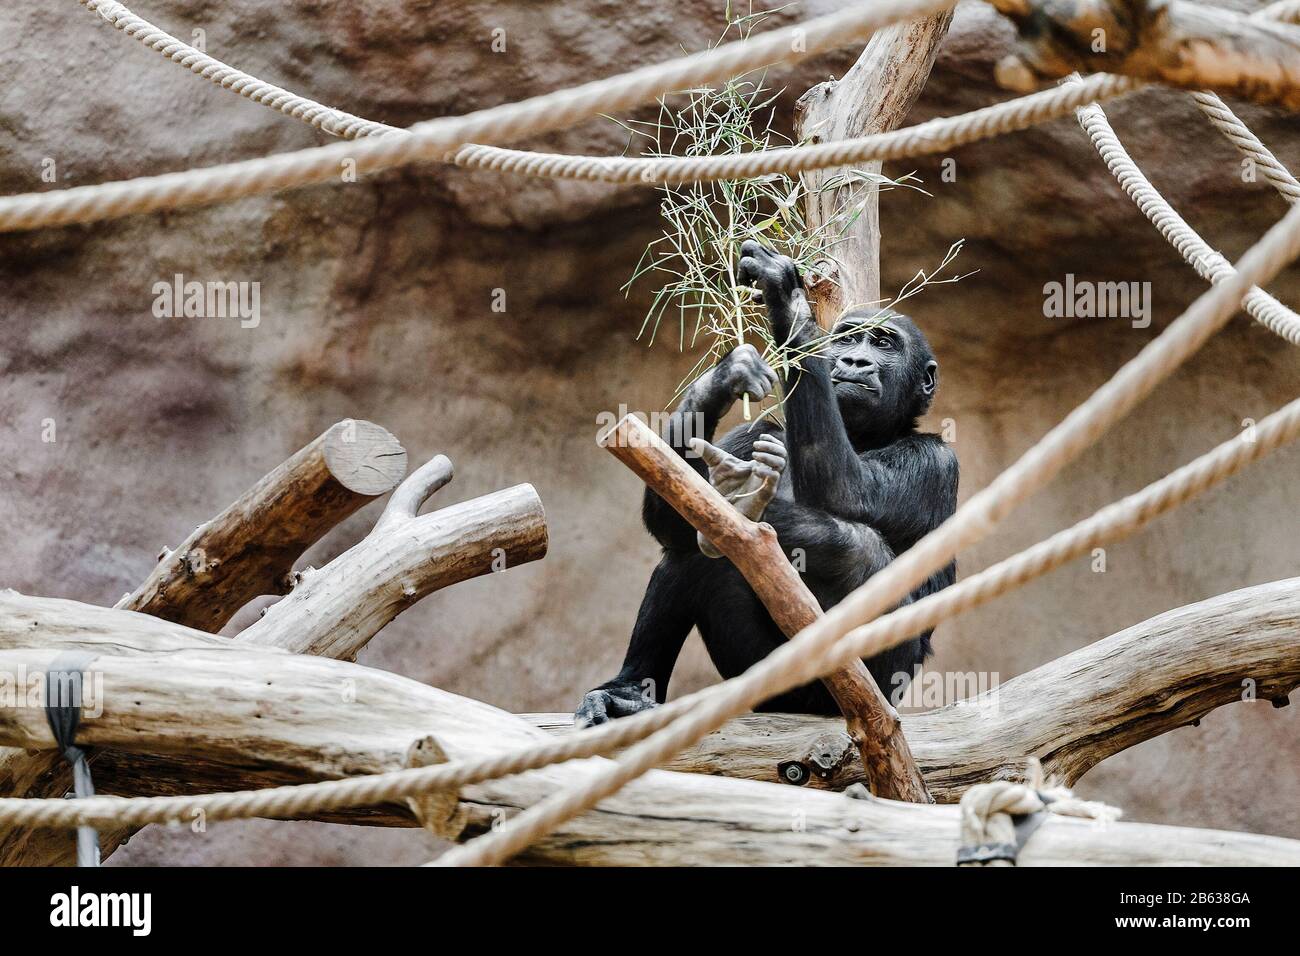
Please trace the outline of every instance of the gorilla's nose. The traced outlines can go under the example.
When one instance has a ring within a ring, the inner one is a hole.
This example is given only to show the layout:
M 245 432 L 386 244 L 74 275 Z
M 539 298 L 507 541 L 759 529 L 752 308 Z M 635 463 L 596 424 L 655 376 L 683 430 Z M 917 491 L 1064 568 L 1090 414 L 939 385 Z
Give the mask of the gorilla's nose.
M 843 354 L 839 356 L 839 363 L 847 369 L 851 369 L 857 371 L 873 371 L 875 366 L 873 361 L 868 356 L 849 354 Z

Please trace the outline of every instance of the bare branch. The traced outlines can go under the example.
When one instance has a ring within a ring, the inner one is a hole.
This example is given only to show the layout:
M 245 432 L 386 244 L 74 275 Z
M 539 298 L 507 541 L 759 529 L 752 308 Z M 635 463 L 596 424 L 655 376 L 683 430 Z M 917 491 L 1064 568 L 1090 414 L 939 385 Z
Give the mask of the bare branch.
M 452 762 L 530 745 L 546 736 L 512 715 L 390 673 L 345 662 L 246 647 L 135 614 L 7 593 L 0 596 L 0 670 L 40 670 L 71 645 L 98 655 L 91 665 L 106 689 L 101 712 L 86 715 L 79 739 L 92 745 L 223 761 L 232 769 L 231 786 L 242 785 L 241 768 L 273 767 L 286 778 L 306 781 L 405 766 L 411 744 L 432 734 Z M 720 777 L 653 771 L 530 847 L 520 862 L 604 865 L 774 864 L 871 865 L 951 865 L 959 842 L 958 807 L 854 799 L 838 794 Z M 1051 816 L 1020 854 L 1020 865 L 1105 864 L 1295 865 L 1300 862 L 1300 842 L 1250 834 L 1126 823 L 1098 825 Z M 498 819 L 600 771 L 602 758 L 560 764 L 463 788 L 459 797 L 468 835 L 481 832 Z M 55 745 L 40 710 L 0 707 L 0 743 L 45 749 Z M 409 817 L 410 809 L 394 804 L 387 815 Z M 340 697 L 341 687 L 351 687 L 350 704 Z
M 219 631 L 246 602 L 262 594 L 282 593 L 284 579 L 299 557 L 329 530 L 368 502 L 392 490 L 405 474 L 408 457 L 396 438 L 382 427 L 366 421 L 344 420 L 334 425 L 263 478 L 228 508 L 199 527 L 176 549 L 166 552 L 145 582 L 115 605 L 211 632 Z

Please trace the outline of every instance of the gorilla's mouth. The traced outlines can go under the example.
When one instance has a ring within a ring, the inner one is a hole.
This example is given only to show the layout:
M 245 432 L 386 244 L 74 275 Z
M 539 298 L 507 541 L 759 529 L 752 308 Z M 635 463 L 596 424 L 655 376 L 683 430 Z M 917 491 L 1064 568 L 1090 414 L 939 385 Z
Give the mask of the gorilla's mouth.
M 840 384 L 854 387 L 874 394 L 880 392 L 880 387 L 878 379 L 864 380 L 855 379 L 842 376 L 832 376 L 832 382 L 835 384 Z

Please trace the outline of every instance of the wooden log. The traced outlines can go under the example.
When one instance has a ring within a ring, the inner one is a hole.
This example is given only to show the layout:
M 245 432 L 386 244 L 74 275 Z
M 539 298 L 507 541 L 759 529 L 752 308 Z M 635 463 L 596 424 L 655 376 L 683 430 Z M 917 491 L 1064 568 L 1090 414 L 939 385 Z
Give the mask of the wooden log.
M 889 131 L 902 124 L 924 86 L 953 15 L 951 10 L 924 19 L 890 25 L 873 35 L 859 59 L 841 80 L 824 82 L 807 90 L 796 105 L 796 134 L 799 141 L 828 142 Z M 846 308 L 858 304 L 876 305 L 881 299 L 878 188 L 871 182 L 882 173 L 882 164 L 878 160 L 852 170 L 821 170 L 804 174 L 806 223 L 810 229 L 823 228 L 859 205 L 860 214 L 832 237 L 839 238 L 830 257 L 819 264 L 809 284 L 810 297 L 818 323 L 828 328 Z
M 994 6 L 1017 25 L 1022 35 L 1018 53 L 999 64 L 997 74 L 1001 85 L 1024 92 L 1074 72 L 1108 72 L 1197 91 L 1209 88 L 1218 93 L 1300 111 L 1300 29 L 1259 16 L 1253 17 L 1218 7 L 1181 0 L 992 0 Z
M 1218 707 L 1237 702 L 1260 707 L 1281 706 L 1300 682 L 1300 577 L 1232 592 L 1161 614 L 1010 680 L 980 696 L 930 711 L 902 715 L 903 727 L 931 793 L 940 802 L 956 802 L 970 785 L 991 780 L 1021 780 L 1029 758 L 1039 758 L 1045 771 L 1071 785 L 1100 761 L 1139 743 L 1200 720 Z M 805 786 L 838 791 L 867 777 L 854 753 L 826 777 L 819 774 L 808 757 L 816 742 L 839 729 L 837 719 L 788 714 L 755 714 L 737 718 L 677 756 L 665 769 L 773 782 L 790 779 L 780 768 L 791 762 L 803 764 Z M 558 735 L 573 732 L 570 714 L 522 714 L 530 724 Z
M 233 642 L 350 659 L 382 628 L 406 608 L 433 591 L 465 579 L 542 558 L 548 546 L 544 510 L 532 485 L 521 485 L 417 517 L 421 504 L 452 477 L 452 464 L 439 455 L 401 483 L 370 535 L 323 568 L 298 574 L 292 592 L 255 623 L 235 637 Z M 59 756 L 0 749 L 0 794 L 27 796 L 61 796 L 67 789 L 67 774 Z M 0 828 L 0 865 L 49 865 L 67 862 L 68 843 L 47 833 Z M 129 836 L 129 831 L 109 829 L 100 834 L 105 858 Z M 97 772 L 102 758 L 93 762 Z
M 220 514 L 197 527 L 177 549 L 165 550 L 144 583 L 118 601 L 117 608 L 136 611 L 208 631 L 219 631 L 248 600 L 263 594 L 286 592 L 291 570 L 304 552 L 346 517 L 397 486 L 407 469 L 407 454 L 395 437 L 385 429 L 368 421 L 348 419 L 338 422 L 260 480 Z M 0 748 L 0 793 L 33 796 L 60 795 L 68 790 L 70 775 L 60 757 Z M 0 866 L 24 861 L 65 862 L 66 840 L 51 841 L 51 834 L 0 828 Z M 105 856 L 126 834 L 104 834 Z
M 329 530 L 364 505 L 393 490 L 406 472 L 407 455 L 395 437 L 382 427 L 366 421 L 344 420 L 334 425 L 262 479 L 223 512 L 196 528 L 180 546 L 165 553 L 147 579 L 115 605 L 211 632 L 219 631 L 242 606 L 259 595 L 286 592 L 286 578 L 296 561 Z
M 440 455 L 403 483 L 369 536 L 321 569 L 304 570 L 290 594 L 238 636 L 239 642 L 351 660 L 377 632 L 405 609 L 436 590 L 467 579 L 537 560 L 545 555 L 548 543 L 544 509 L 534 488 L 526 483 L 419 516 L 415 513 L 426 496 L 450 478 L 451 463 Z
M 303 781 L 404 767 L 411 744 L 432 733 L 452 761 L 528 746 L 546 736 L 512 715 L 390 673 L 345 662 L 239 645 L 138 614 L 7 593 L 0 596 L 0 672 L 41 671 L 62 651 L 74 646 L 97 655 L 89 669 L 103 681 L 103 710 L 86 715 L 78 740 L 88 745 L 219 760 L 234 768 L 270 767 Z M 529 848 L 520 862 L 599 865 L 864 865 L 952 865 L 959 838 L 957 807 L 850 798 L 817 790 L 667 771 L 653 771 Z M 1227 865 L 1300 865 L 1300 842 L 1257 835 L 1143 824 L 1095 824 L 1052 816 L 1034 835 L 1021 854 L 1020 865 L 1106 864 Z M 462 788 L 461 800 L 469 835 L 599 771 L 605 761 L 594 757 Z M 54 743 L 39 709 L 0 706 L 0 744 L 49 749 Z M 409 809 L 395 805 L 390 812 L 409 817 Z
M 783 553 L 774 529 L 768 523 L 756 523 L 741 515 L 643 421 L 628 415 L 602 436 L 599 443 L 635 473 L 737 566 L 782 631 L 791 638 L 821 616 L 820 605 Z M 822 679 L 844 716 L 848 734 L 859 750 L 872 792 L 880 796 L 916 802 L 929 802 L 923 778 L 912 757 L 897 714 L 860 660 Z

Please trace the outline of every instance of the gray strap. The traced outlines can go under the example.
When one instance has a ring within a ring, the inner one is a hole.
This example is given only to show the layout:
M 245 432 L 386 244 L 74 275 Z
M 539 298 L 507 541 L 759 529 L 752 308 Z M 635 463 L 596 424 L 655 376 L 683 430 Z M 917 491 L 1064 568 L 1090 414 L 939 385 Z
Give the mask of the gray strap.
M 94 796 L 93 782 L 85 751 L 74 743 L 80 719 L 84 685 L 84 672 L 96 655 L 83 651 L 72 651 L 59 654 L 48 668 L 45 677 L 45 712 L 52 734 L 61 753 L 72 767 L 75 798 Z M 100 863 L 99 833 L 92 826 L 77 827 L 77 853 L 78 867 L 98 867 Z

